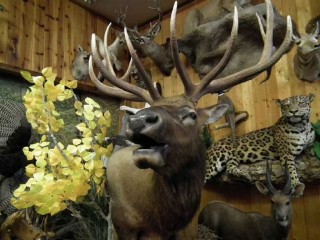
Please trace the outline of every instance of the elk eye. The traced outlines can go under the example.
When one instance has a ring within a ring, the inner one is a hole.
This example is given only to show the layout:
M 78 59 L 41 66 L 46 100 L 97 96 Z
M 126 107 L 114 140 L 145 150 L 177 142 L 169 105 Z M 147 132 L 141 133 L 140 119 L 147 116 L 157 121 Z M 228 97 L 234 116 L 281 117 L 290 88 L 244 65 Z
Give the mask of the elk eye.
M 285 204 L 288 206 L 289 206 L 290 202 L 288 200 Z
M 270 200 L 272 205 L 273 203 L 274 205 L 274 201 L 272 200 Z
M 193 112 L 191 112 L 189 116 L 194 120 L 198 119 L 197 118 L 197 114 Z

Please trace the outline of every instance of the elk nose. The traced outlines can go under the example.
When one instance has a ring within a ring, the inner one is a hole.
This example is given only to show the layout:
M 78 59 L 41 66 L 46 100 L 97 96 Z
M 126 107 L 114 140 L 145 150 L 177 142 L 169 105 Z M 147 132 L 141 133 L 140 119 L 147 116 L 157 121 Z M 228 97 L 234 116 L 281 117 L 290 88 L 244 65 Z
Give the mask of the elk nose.
M 145 123 L 153 124 L 157 122 L 159 118 L 156 114 L 151 115 L 147 116 L 145 121 L 147 122 Z
M 160 120 L 160 119 L 157 113 L 149 111 L 141 111 L 136 114 L 132 116 L 129 117 L 128 121 L 128 125 L 129 127 L 132 131 L 137 133 L 142 131 L 145 128 L 149 126 L 157 125 L 157 124 Z

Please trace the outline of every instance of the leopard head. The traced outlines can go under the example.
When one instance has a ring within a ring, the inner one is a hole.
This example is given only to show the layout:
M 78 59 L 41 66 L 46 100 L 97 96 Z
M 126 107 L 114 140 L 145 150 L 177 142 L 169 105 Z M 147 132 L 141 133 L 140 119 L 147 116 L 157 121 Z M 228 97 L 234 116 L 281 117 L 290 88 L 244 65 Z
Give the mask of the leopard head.
M 281 108 L 281 111 L 282 117 L 288 119 L 289 122 L 294 123 L 298 123 L 305 119 L 309 119 L 310 117 L 311 107 L 311 103 L 314 99 L 315 95 L 310 93 L 309 95 L 303 95 L 293 96 L 282 100 L 278 99 L 276 101 L 277 105 Z

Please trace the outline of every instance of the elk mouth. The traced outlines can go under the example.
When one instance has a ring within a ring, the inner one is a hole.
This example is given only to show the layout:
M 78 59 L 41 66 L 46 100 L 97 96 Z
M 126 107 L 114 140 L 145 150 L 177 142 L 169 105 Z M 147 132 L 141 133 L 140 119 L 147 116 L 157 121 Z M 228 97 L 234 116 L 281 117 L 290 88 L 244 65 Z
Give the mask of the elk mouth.
M 165 160 L 167 152 L 168 146 L 168 144 L 158 142 L 152 138 L 148 136 L 141 134 L 134 134 L 134 135 L 130 137 L 130 140 L 136 144 L 137 144 L 141 145 L 137 149 L 133 151 L 133 160 L 136 166 L 143 169 L 148 168 L 157 168 L 161 167 L 165 165 Z

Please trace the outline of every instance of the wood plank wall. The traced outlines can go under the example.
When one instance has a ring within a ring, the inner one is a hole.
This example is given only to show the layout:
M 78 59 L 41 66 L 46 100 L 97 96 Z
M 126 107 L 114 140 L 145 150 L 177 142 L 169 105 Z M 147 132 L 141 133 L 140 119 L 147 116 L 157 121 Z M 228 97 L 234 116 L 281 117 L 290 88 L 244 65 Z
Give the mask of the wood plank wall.
M 18 71 L 22 69 L 28 70 L 34 72 L 40 72 L 45 67 L 52 66 L 54 71 L 61 78 L 72 79 L 70 69 L 71 63 L 76 54 L 77 45 L 81 45 L 85 50 L 90 51 L 90 46 L 91 34 L 95 33 L 102 38 L 108 23 L 102 18 L 67 0 L 4 0 L 0 2 L 9 12 L 0 12 L 0 69 L 12 71 Z M 81 88 L 88 88 L 93 85 L 90 80 L 83 83 Z M 113 32 L 111 38 L 114 39 Z
M 313 93 L 317 96 L 312 104 L 312 121 L 319 119 L 320 109 L 320 81 L 315 83 L 308 83 L 297 79 L 293 71 L 293 59 L 295 48 L 283 57 L 273 68 L 270 80 L 265 83 L 259 84 L 266 75 L 263 74 L 255 79 L 237 86 L 231 89 L 228 95 L 233 101 L 237 110 L 245 110 L 249 112 L 249 119 L 237 127 L 237 134 L 239 135 L 274 124 L 280 116 L 280 112 L 274 101 L 278 98 L 282 99 L 293 95 Z M 293 224 L 291 233 L 289 239 L 300 240 L 320 240 L 320 231 L 318 227 L 320 220 L 320 189 L 319 184 L 307 184 L 304 197 L 293 200 Z M 229 186 L 212 184 L 210 186 L 206 186 L 204 190 L 200 210 L 209 202 L 213 200 L 218 200 L 228 202 L 241 209 L 247 211 L 257 211 L 266 214 L 270 214 L 270 201 L 267 197 L 263 196 L 252 186 L 246 185 Z M 296 23 L 300 33 L 304 33 L 304 27 L 308 20 L 320 14 L 320 0 L 273 0 L 274 4 L 283 15 L 290 15 Z M 155 66 L 147 61 L 146 65 L 151 69 L 154 81 L 159 81 L 162 86 L 164 96 L 168 96 L 183 92 L 183 88 L 175 71 L 173 71 L 170 77 L 164 77 Z M 207 0 L 199 0 L 178 11 L 177 20 L 177 35 L 181 36 L 185 19 L 187 14 L 192 8 L 205 6 Z M 156 39 L 158 43 L 164 43 L 169 34 L 169 17 L 163 20 L 161 33 Z M 230 134 L 230 130 L 214 130 L 214 125 L 210 125 L 210 129 L 216 141 Z M 217 96 L 207 96 L 200 101 L 200 106 L 205 106 L 216 103 Z M 198 77 L 190 67 L 189 74 L 198 82 Z M 142 107 L 144 104 L 132 103 L 133 106 Z M 250 2 L 257 3 L 263 1 L 257 0 Z M 197 221 L 194 220 L 193 227 Z M 187 235 L 191 235 L 189 230 Z
M 69 67 L 74 56 L 77 45 L 81 45 L 88 50 L 91 33 L 94 32 L 102 36 L 107 23 L 102 19 L 69 1 L 61 0 L 4 0 L 0 2 L 8 9 L 9 13 L 0 12 L 0 67 L 5 70 L 13 70 L 25 69 L 37 72 L 47 66 L 52 66 L 59 77 L 71 78 Z M 237 127 L 237 134 L 241 134 L 264 127 L 271 126 L 279 117 L 279 111 L 274 102 L 278 98 L 284 98 L 294 95 L 312 93 L 316 94 L 316 98 L 313 104 L 312 121 L 316 121 L 319 117 L 320 109 L 319 82 L 311 83 L 302 82 L 295 77 L 292 67 L 292 61 L 295 48 L 277 63 L 272 72 L 271 79 L 267 82 L 260 85 L 263 75 L 254 80 L 234 87 L 228 94 L 234 102 L 237 110 L 245 110 L 249 112 L 249 119 Z M 320 186 L 316 184 L 307 184 L 304 197 L 293 201 L 293 226 L 290 239 L 301 240 L 315 240 L 320 239 L 320 232 L 318 226 L 320 219 Z M 215 200 L 220 200 L 228 202 L 244 210 L 269 213 L 269 199 L 258 193 L 254 187 L 246 185 L 234 186 L 230 185 L 226 186 L 213 184 L 205 187 L 200 209 L 210 201 Z M 303 32 L 304 26 L 309 19 L 320 14 L 320 0 L 273 0 L 273 2 L 283 15 L 290 15 L 297 24 L 299 31 Z M 154 80 L 160 82 L 163 88 L 164 95 L 167 96 L 183 92 L 182 86 L 175 71 L 168 77 L 164 77 L 152 63 L 146 60 L 146 66 L 151 69 Z M 208 0 L 198 0 L 178 11 L 177 22 L 178 36 L 182 34 L 184 19 L 191 8 L 204 6 Z M 164 43 L 169 34 L 169 20 L 167 16 L 163 21 L 161 34 L 155 39 L 160 43 Z M 223 130 L 215 131 L 213 125 L 209 127 L 216 140 L 230 134 L 230 130 Z M 216 103 L 217 96 L 207 96 L 200 101 L 200 106 L 206 106 Z M 189 67 L 190 76 L 198 81 L 197 74 Z M 133 103 L 130 105 L 138 107 L 143 105 Z M 89 82 L 85 82 L 88 86 L 93 85 Z

